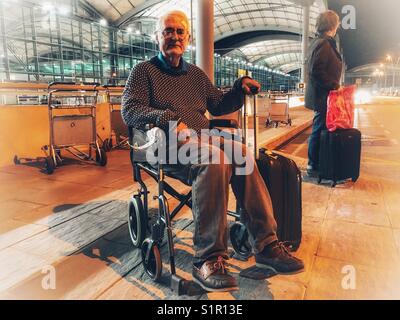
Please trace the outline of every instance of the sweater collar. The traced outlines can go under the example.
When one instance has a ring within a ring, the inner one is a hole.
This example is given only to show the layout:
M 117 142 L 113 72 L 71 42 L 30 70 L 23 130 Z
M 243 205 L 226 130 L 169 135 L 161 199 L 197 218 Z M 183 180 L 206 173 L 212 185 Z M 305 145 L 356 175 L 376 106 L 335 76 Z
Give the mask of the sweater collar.
M 165 58 L 160 51 L 157 56 L 157 62 L 159 62 L 159 65 L 162 70 L 167 72 L 170 73 L 178 75 L 185 74 L 187 73 L 189 65 L 188 64 L 183 58 L 183 56 L 180 60 L 180 62 L 178 67 L 173 67 L 169 65 Z

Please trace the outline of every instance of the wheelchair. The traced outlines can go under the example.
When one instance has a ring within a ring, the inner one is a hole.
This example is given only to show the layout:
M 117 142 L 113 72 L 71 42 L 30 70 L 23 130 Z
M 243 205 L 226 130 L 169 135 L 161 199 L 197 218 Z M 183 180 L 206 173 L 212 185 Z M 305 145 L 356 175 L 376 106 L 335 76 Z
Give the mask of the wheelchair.
M 160 248 L 166 230 L 169 258 L 171 279 L 170 284 L 172 290 L 179 294 L 184 294 L 188 282 L 176 275 L 174 247 L 171 222 L 181 209 L 185 206 L 192 208 L 192 190 L 185 194 L 180 193 L 167 183 L 165 176 L 175 179 L 179 179 L 164 169 L 164 165 L 160 162 L 154 167 L 144 160 L 137 161 L 135 155 L 141 148 L 133 143 L 134 137 L 134 129 L 129 127 L 129 143 L 131 147 L 131 153 L 130 154 L 133 167 L 133 178 L 140 186 L 137 192 L 130 197 L 128 208 L 128 224 L 130 236 L 132 243 L 135 248 L 140 248 L 143 267 L 146 273 L 152 280 L 157 281 L 161 280 L 162 266 L 162 260 L 160 252 Z M 252 253 L 251 247 L 249 243 L 247 229 L 240 221 L 241 207 L 237 205 L 236 212 L 228 211 L 227 214 L 235 218 L 235 222 L 230 228 L 230 239 L 234 250 L 236 254 L 245 259 L 249 257 Z M 147 187 L 142 178 L 142 172 L 146 173 L 158 183 L 158 195 L 154 196 L 154 200 L 158 200 L 158 214 L 152 223 L 149 222 L 148 200 L 149 192 Z M 210 129 L 227 128 L 238 128 L 237 122 L 233 120 L 218 119 L 210 120 Z M 166 193 L 178 200 L 178 204 L 171 212 L 165 194 Z M 145 126 L 145 130 L 150 130 L 155 127 L 149 124 Z M 150 145 L 155 141 L 149 141 L 146 146 Z

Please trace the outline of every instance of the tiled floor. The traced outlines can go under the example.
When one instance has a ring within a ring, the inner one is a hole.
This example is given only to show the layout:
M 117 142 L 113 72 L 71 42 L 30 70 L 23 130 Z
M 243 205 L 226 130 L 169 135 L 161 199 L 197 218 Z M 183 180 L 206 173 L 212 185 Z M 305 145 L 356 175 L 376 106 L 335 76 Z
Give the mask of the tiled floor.
M 23 166 L 0 167 L 0 298 L 40 299 L 177 299 L 165 283 L 166 279 L 157 284 L 149 280 L 141 266 L 140 252 L 132 248 L 126 222 L 126 201 L 136 188 L 132 181 L 128 152 L 115 150 L 109 153 L 109 165 L 105 168 L 88 165 L 75 165 L 60 167 L 51 177 L 39 172 L 38 168 Z M 306 267 L 303 273 L 288 276 L 278 275 L 262 281 L 252 280 L 239 276 L 239 272 L 254 264 L 254 258 L 244 261 L 229 259 L 230 270 L 238 279 L 240 290 L 232 293 L 204 293 L 194 290 L 190 296 L 178 297 L 185 299 L 400 299 L 400 203 L 398 199 L 400 171 L 400 151 L 396 143 L 400 133 L 390 119 L 399 117 L 398 105 L 380 105 L 359 108 L 358 125 L 364 134 L 361 175 L 356 184 L 349 182 L 332 189 L 327 185 L 318 185 L 312 181 L 303 183 L 303 237 L 302 244 L 296 255 L 304 260 Z M 191 268 L 193 224 L 190 209 L 184 208 L 174 221 L 175 244 L 177 260 L 177 273 L 187 279 L 191 279 Z M 306 135 L 301 135 L 280 151 L 290 154 L 303 169 L 306 158 Z M 52 267 L 56 273 L 55 288 L 46 290 L 43 285 L 47 273 Z M 168 270 L 166 245 L 161 248 L 164 259 L 164 270 Z M 147 178 L 152 195 L 155 191 L 155 183 Z M 173 185 L 182 190 L 187 188 L 176 181 Z M 151 199 L 150 207 L 155 209 L 155 202 Z M 177 203 L 170 199 L 170 207 Z M 234 201 L 230 200 L 230 207 L 234 207 Z

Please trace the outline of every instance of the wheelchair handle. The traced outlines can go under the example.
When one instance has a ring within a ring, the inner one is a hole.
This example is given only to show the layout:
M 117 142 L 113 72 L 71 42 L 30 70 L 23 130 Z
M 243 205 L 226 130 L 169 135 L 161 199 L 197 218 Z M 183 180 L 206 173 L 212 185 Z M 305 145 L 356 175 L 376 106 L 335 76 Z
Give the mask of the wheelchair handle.
M 253 86 L 250 88 L 250 90 L 253 95 L 256 95 L 258 93 L 259 89 L 257 87 Z
M 156 143 L 157 139 L 157 131 L 161 129 L 153 125 L 153 126 L 151 130 L 147 131 L 147 136 L 148 136 L 150 140 L 148 142 L 141 146 L 135 145 L 130 145 L 131 148 L 136 151 L 144 150 L 148 148 L 155 143 Z M 154 134 L 149 134 L 149 133 L 152 129 L 152 132 Z

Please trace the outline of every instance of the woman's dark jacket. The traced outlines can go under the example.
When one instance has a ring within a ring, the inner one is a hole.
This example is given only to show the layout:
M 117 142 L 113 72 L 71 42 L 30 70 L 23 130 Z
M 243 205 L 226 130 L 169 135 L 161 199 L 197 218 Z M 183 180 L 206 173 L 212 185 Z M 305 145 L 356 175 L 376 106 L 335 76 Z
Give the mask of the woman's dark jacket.
M 335 39 L 334 38 L 324 35 L 315 39 L 313 43 L 310 46 L 308 60 L 308 81 L 306 85 L 305 104 L 306 107 L 315 111 L 326 112 L 327 104 L 327 98 L 331 90 L 339 89 L 342 70 L 342 59 L 337 47 Z

